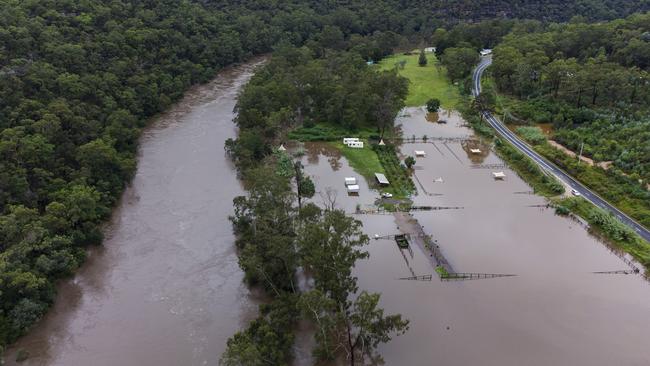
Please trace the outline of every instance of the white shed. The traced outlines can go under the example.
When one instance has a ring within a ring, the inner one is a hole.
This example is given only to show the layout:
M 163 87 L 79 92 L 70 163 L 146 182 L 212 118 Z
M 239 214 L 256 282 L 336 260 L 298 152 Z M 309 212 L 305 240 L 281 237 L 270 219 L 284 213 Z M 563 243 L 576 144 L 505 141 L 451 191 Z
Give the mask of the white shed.
M 385 175 L 381 173 L 375 173 L 375 177 L 377 181 L 381 186 L 385 186 L 389 185 L 389 182 Z
M 359 138 L 343 138 L 343 144 L 348 145 L 352 142 L 358 142 L 359 140 Z
M 345 180 L 345 184 L 346 186 L 355 185 L 357 184 L 357 181 L 355 177 L 346 177 Z
M 363 148 L 364 146 L 364 142 L 360 141 L 352 141 L 347 144 L 348 147 L 353 148 Z
M 356 184 L 354 185 L 348 185 L 347 188 L 348 193 L 359 193 L 360 188 L 358 184 L 357 186 Z

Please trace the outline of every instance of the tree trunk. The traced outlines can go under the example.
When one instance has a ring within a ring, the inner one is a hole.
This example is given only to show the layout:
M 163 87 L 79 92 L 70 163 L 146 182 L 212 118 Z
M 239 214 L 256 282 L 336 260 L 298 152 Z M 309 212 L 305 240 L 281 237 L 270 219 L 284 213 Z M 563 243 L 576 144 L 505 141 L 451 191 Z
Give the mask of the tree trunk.
M 347 329 L 348 341 L 348 345 L 350 352 L 350 366 L 354 366 L 355 364 L 355 355 L 354 344 L 352 343 L 352 339 L 351 328 L 349 323 L 346 324 Z
M 595 105 L 596 101 L 598 95 L 597 88 L 595 85 L 592 89 L 592 105 Z
M 298 162 L 294 164 L 295 174 L 296 183 L 297 195 L 299 210 L 300 211 L 302 207 L 301 202 L 302 204 L 301 193 L 301 181 L 302 175 L 301 168 L 299 160 Z

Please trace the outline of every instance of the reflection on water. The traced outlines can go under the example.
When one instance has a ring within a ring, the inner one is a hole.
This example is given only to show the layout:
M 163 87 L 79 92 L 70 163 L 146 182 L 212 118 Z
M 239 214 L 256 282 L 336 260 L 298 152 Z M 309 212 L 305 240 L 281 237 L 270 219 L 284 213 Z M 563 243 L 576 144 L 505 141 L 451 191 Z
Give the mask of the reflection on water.
M 184 99 L 155 121 L 141 139 L 136 176 L 124 195 L 105 231 L 106 237 L 103 246 L 91 250 L 87 261 L 75 277 L 61 283 L 56 303 L 46 317 L 7 353 L 8 364 L 13 364 L 16 349 L 25 348 L 31 357 L 20 365 L 102 366 L 125 365 L 148 366 L 215 365 L 226 346 L 226 340 L 257 313 L 256 297 L 242 284 L 242 273 L 238 266 L 231 226 L 227 217 L 232 211 L 232 199 L 243 192 L 230 161 L 224 154 L 223 141 L 237 133 L 232 123 L 233 109 L 238 91 L 251 76 L 259 60 L 242 66 L 225 70 L 212 82 L 189 91 Z
M 338 171 L 341 167 L 340 160 L 342 155 L 340 151 L 336 148 L 330 144 L 325 142 L 310 142 L 305 145 L 306 150 L 307 163 L 314 165 L 318 164 L 320 157 L 325 157 L 333 171 Z
M 467 157 L 471 162 L 473 164 L 482 164 L 490 154 L 490 146 L 484 142 L 481 138 L 473 138 L 461 142 L 461 146 L 467 155 Z
M 509 177 L 504 181 L 494 181 L 491 169 L 474 169 L 471 165 L 501 166 L 503 162 L 465 126 L 464 122 L 456 112 L 442 112 L 448 124 L 428 123 L 423 109 L 411 108 L 398 121 L 406 137 L 419 136 L 458 138 L 463 141 L 447 143 L 449 150 L 441 144 L 405 142 L 401 147 L 403 155 L 411 155 L 413 150 L 425 150 L 426 157 L 417 159 L 415 171 L 422 185 L 414 198 L 414 205 L 465 207 L 461 210 L 420 211 L 413 214 L 439 244 L 447 259 L 458 272 L 515 273 L 517 277 L 459 282 L 440 282 L 435 278 L 430 282 L 397 280 L 404 277 L 434 273 L 426 254 L 417 247 L 401 251 L 392 240 L 371 240 L 369 247 L 370 259 L 358 262 L 355 270 L 361 289 L 382 292 L 382 304 L 388 313 L 401 313 L 411 321 L 409 332 L 380 348 L 387 365 L 650 365 L 650 287 L 639 275 L 595 275 L 595 271 L 627 269 L 626 265 L 578 223 L 555 215 L 553 211 L 542 207 L 546 202 L 542 197 L 520 193 L 530 191 L 530 187 L 508 168 L 499 168 Z M 314 159 L 312 163 L 305 161 L 307 173 L 314 176 L 318 191 L 330 187 L 338 191 L 337 205 L 351 213 L 357 204 L 370 204 L 379 195 L 362 180 L 361 196 L 348 198 L 345 194 L 344 177 L 354 173 L 344 158 L 339 157 L 340 167 L 334 171 L 326 159 Z M 356 215 L 364 224 L 364 229 L 370 237 L 400 233 L 394 217 L 389 215 Z M 481 149 L 479 154 L 471 154 L 470 148 Z

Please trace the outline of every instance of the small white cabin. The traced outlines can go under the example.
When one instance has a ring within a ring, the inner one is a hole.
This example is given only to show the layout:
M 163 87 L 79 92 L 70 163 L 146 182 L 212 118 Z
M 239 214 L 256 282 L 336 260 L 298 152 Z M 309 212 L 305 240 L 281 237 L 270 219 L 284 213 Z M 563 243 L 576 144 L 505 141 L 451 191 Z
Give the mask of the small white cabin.
M 351 143 L 352 142 L 359 142 L 359 138 L 343 138 L 343 144 L 347 145 Z
M 426 155 L 425 151 L 417 150 L 414 151 L 416 157 L 426 157 Z
M 353 148 L 363 148 L 364 146 L 364 142 L 360 141 L 352 141 L 347 144 L 348 147 Z
M 480 154 L 481 152 L 481 150 L 479 149 L 472 149 L 474 148 L 470 149 L 470 152 L 473 154 Z
M 486 56 L 492 54 L 492 49 L 484 49 L 480 51 L 480 55 L 482 56 Z
M 356 184 L 354 185 L 348 185 L 347 188 L 348 193 L 359 193 L 360 188 L 358 184 L 357 186 Z
M 426 53 L 432 53 L 436 51 L 436 47 L 428 47 L 424 48 L 424 50 Z
M 501 171 L 502 172 L 492 172 L 494 179 L 502 180 L 506 177 L 505 173 Z
M 346 177 L 345 180 L 345 184 L 346 186 L 355 185 L 357 184 L 357 181 L 355 177 Z

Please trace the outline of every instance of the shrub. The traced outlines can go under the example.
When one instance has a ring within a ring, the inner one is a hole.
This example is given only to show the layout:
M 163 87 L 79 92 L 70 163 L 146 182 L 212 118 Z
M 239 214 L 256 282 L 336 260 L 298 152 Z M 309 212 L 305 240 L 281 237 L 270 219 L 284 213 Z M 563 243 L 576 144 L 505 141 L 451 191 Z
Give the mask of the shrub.
M 555 213 L 559 215 L 565 216 L 569 214 L 570 212 L 569 208 L 568 208 L 564 206 L 560 205 L 555 208 Z

